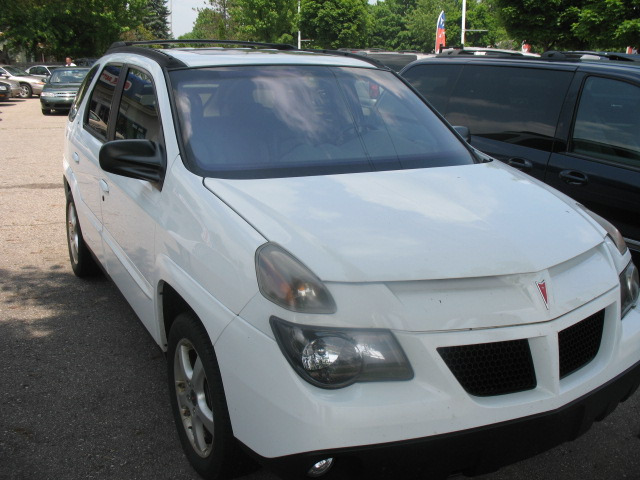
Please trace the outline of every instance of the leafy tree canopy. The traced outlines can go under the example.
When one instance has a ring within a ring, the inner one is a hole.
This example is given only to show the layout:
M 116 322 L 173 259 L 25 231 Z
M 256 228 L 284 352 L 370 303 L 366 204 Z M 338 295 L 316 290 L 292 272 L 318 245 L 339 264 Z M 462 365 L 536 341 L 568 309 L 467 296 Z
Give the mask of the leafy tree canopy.
M 230 13 L 238 25 L 238 31 L 241 39 L 255 41 L 286 43 L 292 43 L 294 34 L 297 29 L 295 25 L 297 18 L 297 0 L 235 0 L 235 4 Z
M 301 28 L 303 37 L 313 40 L 307 46 L 333 49 L 344 47 L 360 48 L 366 46 L 369 20 L 367 0 L 302 0 L 301 9 Z
M 43 54 L 61 59 L 67 56 L 77 57 L 102 55 L 112 42 L 119 40 L 122 35 L 142 25 L 148 0 L 93 0 L 89 2 L 85 0 L 21 0 L 7 3 L 0 11 L 0 23 L 2 27 L 3 37 L 9 47 L 14 49 L 21 48 L 26 50 L 34 59 Z

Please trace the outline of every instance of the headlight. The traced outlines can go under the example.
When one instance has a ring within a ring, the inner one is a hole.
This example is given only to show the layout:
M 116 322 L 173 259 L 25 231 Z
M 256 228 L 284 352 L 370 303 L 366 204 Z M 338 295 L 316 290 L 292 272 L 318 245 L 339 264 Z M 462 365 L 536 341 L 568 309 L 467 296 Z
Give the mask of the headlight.
M 349 329 L 308 326 L 293 324 L 272 316 L 271 325 L 280 348 L 291 365 L 302 378 L 313 385 L 329 389 L 343 388 L 356 382 L 395 381 L 409 380 L 413 378 L 413 371 L 402 349 L 390 331 L 377 329 Z
M 627 250 L 627 246 L 625 241 L 618 229 L 605 219 L 597 214 L 591 211 L 582 205 L 578 204 L 581 208 L 606 230 L 607 234 L 611 237 L 621 255 L 625 254 Z
M 9 90 L 9 88 L 3 85 L 0 85 L 0 91 L 5 91 Z
M 45 91 L 41 93 L 41 97 L 53 97 L 55 94 L 53 92 L 49 92 Z
M 621 317 L 624 317 L 626 314 L 637 302 L 640 290 L 640 282 L 638 270 L 632 261 L 620 275 L 621 293 Z
M 280 247 L 274 244 L 267 244 L 258 249 L 256 256 L 256 267 L 259 289 L 266 298 L 284 308 L 292 311 L 306 313 L 335 313 L 336 309 L 335 302 L 321 280 L 297 259 Z

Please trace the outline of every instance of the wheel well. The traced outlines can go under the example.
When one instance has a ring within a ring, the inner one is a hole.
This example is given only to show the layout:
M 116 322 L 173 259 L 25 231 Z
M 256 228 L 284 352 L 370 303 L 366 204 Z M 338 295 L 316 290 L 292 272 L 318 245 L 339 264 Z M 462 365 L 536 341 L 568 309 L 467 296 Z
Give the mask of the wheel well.
M 197 317 L 194 311 L 175 289 L 165 282 L 162 287 L 162 308 L 164 323 L 165 339 L 168 337 L 172 324 L 175 319 L 180 313 L 191 312 Z

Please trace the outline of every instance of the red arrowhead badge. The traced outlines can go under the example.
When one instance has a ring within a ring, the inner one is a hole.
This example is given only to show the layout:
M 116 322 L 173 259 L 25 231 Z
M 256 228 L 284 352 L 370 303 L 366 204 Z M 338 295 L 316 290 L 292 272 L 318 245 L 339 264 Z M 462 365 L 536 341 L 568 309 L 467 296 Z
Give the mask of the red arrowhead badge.
M 543 300 L 546 308 L 549 310 L 547 289 L 545 281 L 541 281 L 543 282 L 536 282 L 536 286 L 537 286 Z

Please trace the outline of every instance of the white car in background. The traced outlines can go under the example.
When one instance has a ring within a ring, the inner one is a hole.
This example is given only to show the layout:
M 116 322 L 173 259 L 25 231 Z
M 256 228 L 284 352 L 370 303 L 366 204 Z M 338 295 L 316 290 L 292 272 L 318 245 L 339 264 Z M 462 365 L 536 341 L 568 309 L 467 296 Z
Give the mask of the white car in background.
M 17 82 L 20 86 L 20 91 L 18 96 L 21 98 L 29 98 L 34 95 L 38 95 L 41 93 L 45 83 L 42 78 L 31 76 L 22 70 L 12 66 L 6 65 L 0 65 L 0 79 L 8 79 Z
M 576 437 L 635 391 L 640 381 L 640 311 L 638 307 L 638 272 L 619 233 L 607 222 L 555 190 L 473 149 L 393 72 L 349 55 L 300 51 L 288 46 L 211 41 L 211 48 L 146 48 L 144 42 L 115 44 L 90 70 L 70 111 L 63 164 L 70 263 L 77 276 L 91 275 L 99 264 L 119 288 L 166 356 L 171 402 L 180 440 L 191 465 L 207 479 L 223 476 L 242 447 L 282 476 L 324 478 L 356 474 L 404 478 L 407 471 L 431 479 L 457 472 L 481 472 L 529 456 Z

